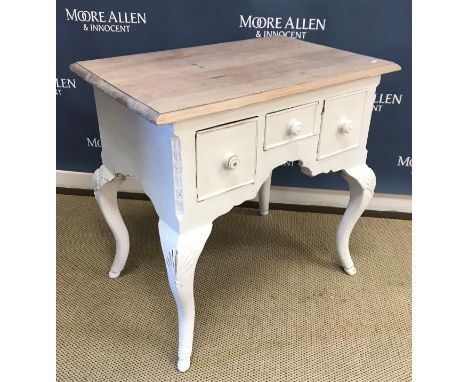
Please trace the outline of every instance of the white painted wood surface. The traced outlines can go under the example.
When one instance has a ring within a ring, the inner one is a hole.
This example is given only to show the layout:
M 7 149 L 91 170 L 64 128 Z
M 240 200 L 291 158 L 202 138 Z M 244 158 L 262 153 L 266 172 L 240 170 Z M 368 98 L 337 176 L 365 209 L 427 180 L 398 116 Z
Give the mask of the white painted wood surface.
M 160 219 L 158 224 L 161 244 L 165 260 L 169 284 L 177 306 L 178 316 L 179 337 L 178 356 L 178 362 L 177 366 L 179 371 L 184 372 L 188 370 L 190 366 L 190 359 L 192 352 L 193 335 L 195 315 L 195 308 L 193 291 L 194 275 L 197 261 L 210 234 L 212 227 L 211 223 L 181 234 L 175 231 Z
M 125 180 L 125 176 L 119 174 L 115 175 L 108 170 L 103 164 L 101 167 L 97 169 L 93 175 L 94 194 L 98 204 L 108 225 L 112 232 L 116 242 L 116 251 L 113 263 L 109 272 L 109 278 L 117 278 L 124 267 L 128 257 L 130 244 L 129 241 L 129 234 L 119 210 L 117 202 L 117 193 L 121 185 Z
M 368 103 L 367 98 L 370 98 L 373 105 L 375 96 L 374 92 L 366 89 L 325 99 L 323 113 L 317 159 L 319 160 L 342 152 L 357 147 L 362 143 L 361 128 L 363 125 Z
M 255 179 L 257 151 L 257 118 L 253 118 L 231 124 L 223 125 L 203 130 L 196 133 L 196 160 L 197 200 L 201 201 L 245 185 L 254 183 Z
M 319 130 L 320 118 L 318 110 L 321 106 L 318 101 L 313 103 L 290 108 L 267 114 L 265 124 L 265 128 L 264 149 L 267 150 L 282 145 L 287 144 L 295 140 L 303 139 L 318 134 Z
M 259 211 L 260 215 L 264 216 L 268 215 L 269 211 L 270 194 L 271 186 L 271 173 L 270 175 L 265 181 L 262 185 L 259 192 Z
M 373 195 L 376 184 L 376 178 L 374 172 L 365 164 L 341 171 L 343 176 L 346 180 L 350 188 L 350 199 L 346 210 L 338 226 L 336 238 L 337 253 L 345 272 L 349 275 L 355 275 L 356 271 L 349 250 L 349 241 L 350 235 L 355 224 L 366 208 Z

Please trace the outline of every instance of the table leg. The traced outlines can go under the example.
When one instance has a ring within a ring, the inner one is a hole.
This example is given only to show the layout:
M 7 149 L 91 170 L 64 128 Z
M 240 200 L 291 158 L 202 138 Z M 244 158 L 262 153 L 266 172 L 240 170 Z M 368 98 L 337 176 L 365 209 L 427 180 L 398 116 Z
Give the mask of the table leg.
M 376 178 L 374 172 L 365 164 L 342 171 L 342 175 L 348 183 L 350 188 L 350 199 L 346 210 L 338 226 L 336 237 L 336 243 L 338 256 L 345 272 L 349 275 L 354 275 L 356 272 L 349 250 L 349 238 L 352 230 L 357 221 L 368 205 L 373 195 L 376 183 Z
M 193 290 L 194 274 L 197 261 L 210 234 L 212 227 L 211 223 L 185 233 L 179 234 L 171 228 L 163 221 L 159 220 L 159 229 L 160 239 L 166 265 L 169 284 L 177 306 L 179 331 L 178 362 L 178 370 L 183 372 L 189 369 L 192 350 L 195 310 Z
M 259 213 L 263 216 L 268 215 L 269 211 L 270 190 L 271 186 L 271 173 L 270 175 L 265 181 L 262 185 L 259 192 Z
M 98 204 L 107 223 L 112 232 L 116 242 L 116 251 L 109 275 L 110 278 L 117 278 L 124 267 L 129 254 L 129 234 L 119 210 L 117 202 L 117 192 L 122 184 L 125 180 L 125 176 L 120 174 L 114 175 L 108 169 L 103 165 L 95 171 L 93 175 L 94 190 L 94 194 Z

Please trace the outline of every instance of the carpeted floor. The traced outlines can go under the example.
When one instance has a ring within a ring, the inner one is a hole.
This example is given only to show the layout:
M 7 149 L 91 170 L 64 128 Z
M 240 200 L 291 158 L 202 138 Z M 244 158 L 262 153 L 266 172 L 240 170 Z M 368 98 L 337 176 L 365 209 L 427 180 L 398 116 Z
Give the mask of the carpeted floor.
M 176 370 L 177 348 L 177 323 L 175 306 L 168 285 L 158 236 L 156 215 L 149 201 L 119 200 L 120 208 L 130 233 L 131 246 L 129 260 L 120 278 L 113 280 L 106 277 L 113 257 L 114 242 L 93 197 L 57 195 L 57 381 L 214 381 L 218 382 L 253 381 L 411 381 L 411 221 L 364 217 L 359 220 L 351 238 L 351 249 L 358 272 L 353 278 L 342 273 L 335 256 L 334 236 L 339 215 L 281 211 L 271 211 L 269 216 L 261 218 L 254 209 L 237 208 L 215 221 L 212 233 L 198 262 L 195 280 L 196 317 L 194 345 L 191 369 L 183 375 Z

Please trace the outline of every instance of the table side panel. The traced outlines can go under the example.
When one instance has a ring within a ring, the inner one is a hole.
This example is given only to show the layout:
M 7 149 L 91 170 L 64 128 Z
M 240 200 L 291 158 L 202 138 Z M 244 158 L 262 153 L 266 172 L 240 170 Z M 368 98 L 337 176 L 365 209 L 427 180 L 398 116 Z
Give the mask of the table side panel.
M 111 172 L 136 177 L 139 181 L 143 189 L 153 202 L 159 216 L 172 228 L 177 231 L 179 227 L 179 215 L 184 213 L 183 206 L 180 153 L 180 141 L 174 134 L 172 125 L 156 126 L 111 98 L 98 89 L 95 89 L 95 96 L 102 147 L 102 162 Z

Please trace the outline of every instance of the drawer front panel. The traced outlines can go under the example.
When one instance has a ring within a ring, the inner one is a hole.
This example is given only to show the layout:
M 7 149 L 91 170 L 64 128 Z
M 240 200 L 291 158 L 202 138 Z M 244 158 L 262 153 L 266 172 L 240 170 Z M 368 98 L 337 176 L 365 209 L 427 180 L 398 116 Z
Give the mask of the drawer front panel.
M 317 159 L 322 159 L 359 146 L 360 143 L 361 129 L 366 110 L 367 99 L 369 92 L 366 90 L 359 91 L 325 99 L 319 142 L 318 153 Z
M 267 114 L 265 118 L 265 127 L 264 150 L 266 150 L 317 134 L 315 130 L 319 102 L 315 102 Z
M 199 131 L 196 134 L 197 186 L 197 200 L 201 201 L 214 196 L 245 185 L 254 183 L 256 166 L 257 134 L 257 118 L 243 121 Z

